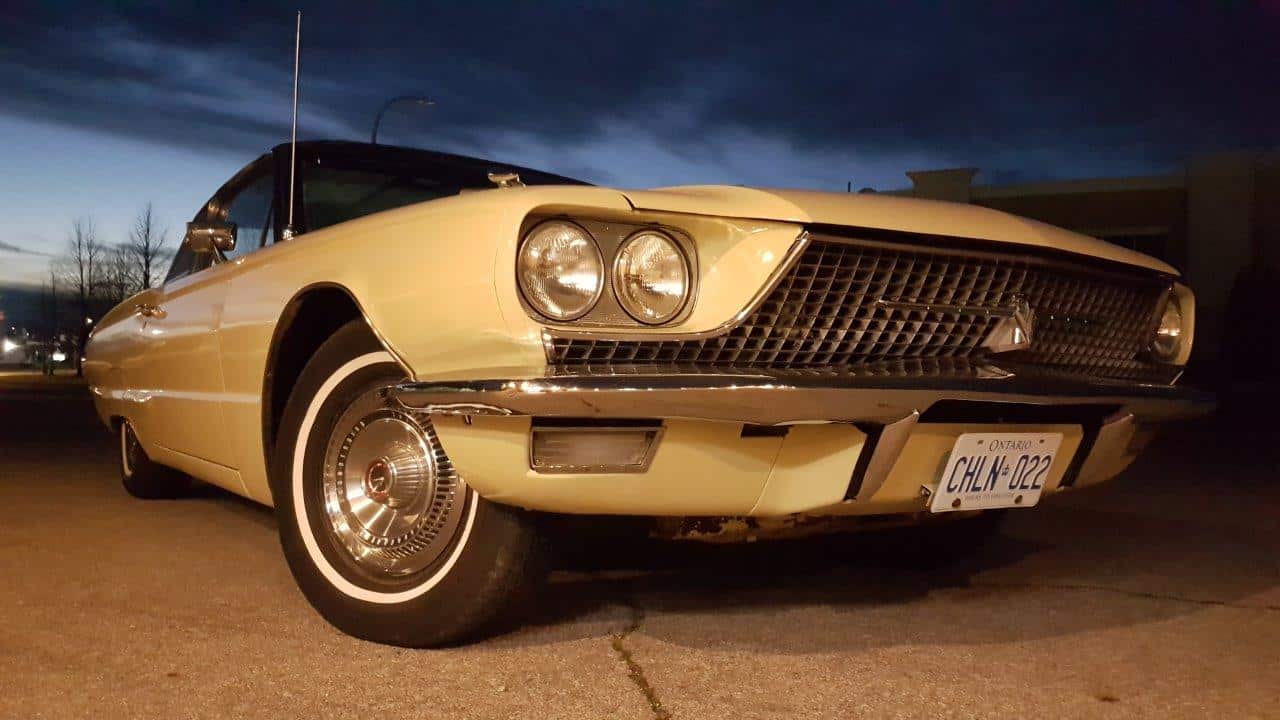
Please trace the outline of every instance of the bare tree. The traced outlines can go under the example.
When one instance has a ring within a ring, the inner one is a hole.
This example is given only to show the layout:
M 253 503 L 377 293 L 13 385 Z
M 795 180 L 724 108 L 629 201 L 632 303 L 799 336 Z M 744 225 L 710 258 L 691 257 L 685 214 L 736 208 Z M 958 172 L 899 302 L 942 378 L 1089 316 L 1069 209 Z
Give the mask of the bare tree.
M 99 295 L 106 306 L 114 306 L 144 287 L 142 266 L 136 263 L 136 255 L 130 245 L 120 245 L 103 249 L 102 270 L 98 284 Z
M 128 250 L 136 269 L 136 275 L 139 280 L 138 290 L 150 288 L 155 284 L 158 262 L 163 256 L 167 238 L 167 230 L 157 229 L 154 223 L 152 204 L 148 202 L 138 215 L 130 231 L 128 240 L 125 246 Z
M 59 330 L 57 293 L 58 287 L 56 273 L 51 269 L 49 275 L 49 282 L 43 286 L 41 297 L 44 331 L 43 372 L 48 375 L 53 373 L 52 354 L 57 346 Z
M 83 352 L 88 333 L 93 301 L 99 295 L 99 284 L 103 270 L 102 265 L 105 248 L 97 241 L 96 230 L 92 218 L 83 217 L 74 221 L 64 255 L 53 260 L 53 270 L 61 277 L 63 285 L 69 287 L 74 294 L 79 314 L 77 320 L 78 325 L 77 374 L 82 374 L 82 364 Z
M 73 294 L 81 314 L 81 320 L 91 316 L 92 301 L 98 294 L 102 271 L 102 262 L 105 249 L 98 241 L 93 220 L 89 216 L 74 220 L 64 254 L 53 261 L 55 268 L 63 286 L 68 287 Z

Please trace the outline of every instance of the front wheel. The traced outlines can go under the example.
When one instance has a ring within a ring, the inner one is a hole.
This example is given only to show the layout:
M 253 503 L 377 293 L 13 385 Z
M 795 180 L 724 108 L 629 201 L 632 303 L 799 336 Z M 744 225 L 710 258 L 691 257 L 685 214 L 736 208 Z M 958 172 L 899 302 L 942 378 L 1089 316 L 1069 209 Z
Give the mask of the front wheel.
M 144 499 L 171 499 L 185 496 L 190 492 L 192 481 L 190 477 L 178 471 L 159 465 L 150 459 L 142 446 L 130 421 L 120 420 L 118 427 L 119 460 L 122 485 L 128 493 L 134 497 Z
M 485 501 L 458 476 L 427 417 L 388 405 L 381 392 L 404 377 L 392 357 L 375 342 L 362 322 L 352 322 L 340 329 L 316 353 L 303 370 L 286 406 L 273 465 L 272 486 L 282 546 L 293 575 L 310 603 L 332 624 L 351 635 L 378 642 L 411 647 L 435 646 L 471 638 L 510 616 L 513 605 L 541 579 L 545 567 L 539 533 L 531 514 Z

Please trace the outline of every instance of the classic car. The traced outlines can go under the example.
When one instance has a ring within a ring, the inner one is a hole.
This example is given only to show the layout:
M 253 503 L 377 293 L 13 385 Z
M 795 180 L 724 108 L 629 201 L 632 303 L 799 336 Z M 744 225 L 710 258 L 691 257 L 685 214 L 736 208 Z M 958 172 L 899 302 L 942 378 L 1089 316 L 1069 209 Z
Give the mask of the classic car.
M 548 534 L 572 516 L 641 524 L 660 538 L 732 541 L 833 529 L 915 525 L 938 535 L 928 552 L 970 551 L 1004 513 L 1114 477 L 1132 461 L 1158 423 L 1203 412 L 1211 398 L 1177 382 L 1190 353 L 1194 324 L 1193 293 L 1164 262 L 1093 238 L 984 208 L 895 196 L 700 186 L 634 191 L 599 187 L 525 168 L 442 153 L 357 143 L 315 141 L 277 147 L 240 171 L 195 215 L 164 283 L 130 298 L 99 321 L 88 345 L 86 369 L 98 414 L 117 435 L 123 485 L 138 498 L 174 498 L 195 478 L 275 508 L 285 558 L 305 597 L 332 625 L 362 638 L 409 647 L 473 639 L 520 610 L 548 566 Z

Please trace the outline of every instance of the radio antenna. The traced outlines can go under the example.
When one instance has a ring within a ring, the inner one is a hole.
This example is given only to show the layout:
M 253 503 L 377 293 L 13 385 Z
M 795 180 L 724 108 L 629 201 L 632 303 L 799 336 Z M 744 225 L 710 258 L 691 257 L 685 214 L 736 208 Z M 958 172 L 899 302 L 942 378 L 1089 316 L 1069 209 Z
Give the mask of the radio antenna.
M 288 213 L 288 221 L 283 232 L 283 239 L 288 240 L 295 236 L 294 217 L 296 174 L 296 157 L 298 106 L 300 46 L 301 32 L 302 12 L 298 10 L 295 40 L 295 58 L 293 83 L 291 144 L 290 155 L 289 204 Z

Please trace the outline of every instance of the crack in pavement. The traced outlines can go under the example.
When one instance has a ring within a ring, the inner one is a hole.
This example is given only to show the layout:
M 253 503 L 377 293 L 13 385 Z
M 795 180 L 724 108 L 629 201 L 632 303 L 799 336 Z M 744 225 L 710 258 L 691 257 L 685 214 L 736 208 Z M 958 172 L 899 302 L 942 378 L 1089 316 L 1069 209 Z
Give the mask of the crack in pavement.
M 627 601 L 626 605 L 631 614 L 630 621 L 625 628 L 611 635 L 611 646 L 622 662 L 626 665 L 630 679 L 644 695 L 655 720 L 671 720 L 671 713 L 664 708 L 654 688 L 648 680 L 641 665 L 636 661 L 625 642 L 628 637 L 639 629 L 644 619 L 644 612 L 636 603 Z
M 1102 592 L 1149 600 L 1167 601 L 1206 606 L 1225 607 L 1248 610 L 1280 611 L 1280 605 L 1248 605 L 1213 599 L 1193 598 L 1147 591 L 1131 590 L 1100 585 L 1061 583 L 982 582 L 969 584 L 963 589 L 1002 589 L 1061 590 L 1085 592 Z M 640 629 L 646 615 L 638 603 L 629 600 L 624 602 L 631 615 L 627 625 L 619 631 L 611 634 L 611 645 L 619 660 L 626 665 L 629 678 L 643 694 L 655 720 L 672 720 L 672 715 L 663 705 L 655 689 L 648 679 L 643 668 L 633 655 L 625 640 Z
M 969 584 L 968 588 L 995 588 L 1039 590 L 1067 590 L 1087 592 L 1104 592 L 1142 599 L 1159 600 L 1191 604 L 1249 610 L 1280 611 L 1280 605 L 1263 604 L 1259 605 L 1250 605 L 1213 599 L 1192 598 L 1169 594 L 1111 587 L 1099 585 L 1063 583 L 978 582 Z

